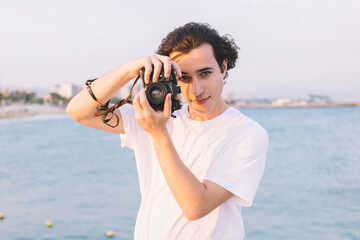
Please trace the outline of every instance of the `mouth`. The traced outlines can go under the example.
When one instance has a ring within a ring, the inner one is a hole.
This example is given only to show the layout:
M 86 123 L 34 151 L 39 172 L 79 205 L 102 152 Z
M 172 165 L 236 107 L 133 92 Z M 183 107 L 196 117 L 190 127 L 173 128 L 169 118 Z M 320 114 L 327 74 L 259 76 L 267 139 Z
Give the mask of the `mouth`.
M 203 105 L 204 104 L 209 100 L 210 96 L 206 98 L 197 98 L 191 101 L 194 103 L 198 105 Z

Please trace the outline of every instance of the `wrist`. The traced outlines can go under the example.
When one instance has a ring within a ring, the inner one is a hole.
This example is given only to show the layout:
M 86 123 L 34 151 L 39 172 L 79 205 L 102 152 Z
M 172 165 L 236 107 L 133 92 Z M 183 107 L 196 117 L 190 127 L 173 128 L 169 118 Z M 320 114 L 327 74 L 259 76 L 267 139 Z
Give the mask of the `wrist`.
M 162 140 L 170 138 L 167 128 L 166 127 L 164 128 L 159 128 L 158 130 L 150 132 L 149 133 L 153 142 L 164 141 Z
M 120 80 L 120 83 L 121 81 L 123 85 L 124 83 L 123 81 L 125 81 L 125 84 L 127 83 L 137 76 L 138 75 L 134 76 L 134 75 L 128 67 L 127 67 L 126 64 L 122 65 L 116 69 L 114 71 L 115 79 Z
M 126 76 L 130 79 L 132 79 L 138 76 L 142 67 L 141 63 L 140 65 L 139 63 L 137 59 L 126 63 L 119 67 L 119 70 Z

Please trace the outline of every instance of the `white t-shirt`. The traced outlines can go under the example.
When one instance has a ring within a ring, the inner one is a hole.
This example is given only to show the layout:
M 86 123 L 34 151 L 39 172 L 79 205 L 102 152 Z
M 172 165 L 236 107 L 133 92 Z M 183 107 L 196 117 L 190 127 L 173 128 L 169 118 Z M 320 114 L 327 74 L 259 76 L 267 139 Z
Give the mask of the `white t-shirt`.
M 169 119 L 168 129 L 177 152 L 183 162 L 200 181 L 206 179 L 214 182 L 236 195 L 202 218 L 194 221 L 187 220 L 171 192 L 167 184 L 160 167 L 149 134 L 143 130 L 134 118 L 134 111 L 132 105 L 124 105 L 120 109 L 126 134 L 121 134 L 122 146 L 134 149 L 142 199 L 136 222 L 134 239 L 139 240 L 149 239 L 153 240 L 190 239 L 244 239 L 244 228 L 241 214 L 242 206 L 251 206 L 260 181 L 264 171 L 266 154 L 268 146 L 268 137 L 266 132 L 260 125 L 237 110 L 230 107 L 220 115 L 213 119 L 205 121 L 195 121 L 189 117 L 187 105 L 173 113 L 178 117 Z

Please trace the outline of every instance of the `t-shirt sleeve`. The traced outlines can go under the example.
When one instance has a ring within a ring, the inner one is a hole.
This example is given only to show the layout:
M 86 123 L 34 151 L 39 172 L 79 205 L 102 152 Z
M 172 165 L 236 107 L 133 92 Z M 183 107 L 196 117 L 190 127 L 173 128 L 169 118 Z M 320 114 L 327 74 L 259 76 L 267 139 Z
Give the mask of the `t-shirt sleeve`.
M 135 118 L 135 113 L 133 108 L 134 107 L 128 104 L 125 104 L 119 108 L 119 110 L 121 114 L 125 134 L 120 134 L 121 142 L 121 146 L 123 147 L 127 147 L 131 149 L 134 149 L 134 145 L 136 136 L 135 132 L 138 127 L 140 127 L 136 121 Z
M 268 134 L 261 126 L 257 125 L 252 128 L 243 136 L 239 138 L 234 138 L 227 143 L 227 147 L 225 149 L 215 161 L 209 169 L 205 177 L 205 179 L 212 181 L 216 183 L 234 194 L 237 202 L 238 201 L 241 206 L 251 206 L 261 179 L 264 172 L 266 155 L 268 147 Z

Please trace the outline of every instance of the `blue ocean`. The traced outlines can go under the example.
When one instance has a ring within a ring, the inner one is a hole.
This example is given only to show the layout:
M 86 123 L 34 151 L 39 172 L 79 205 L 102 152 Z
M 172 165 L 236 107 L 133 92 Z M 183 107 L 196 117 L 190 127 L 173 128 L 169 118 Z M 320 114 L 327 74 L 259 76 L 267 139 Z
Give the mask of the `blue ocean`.
M 40 116 L 7 120 L 0 120 L 0 213 L 4 215 L 4 219 L 0 219 L 0 240 L 51 239 L 107 239 L 106 232 L 113 231 L 115 235 L 113 239 L 132 239 L 135 222 L 140 199 L 136 169 L 133 152 L 120 146 L 120 140 L 118 135 L 89 128 L 76 123 L 67 116 Z M 246 235 L 245 239 L 264 239 L 268 240 L 291 239 L 322 239 L 326 240 L 339 239 L 360 239 L 360 108 L 352 107 L 341 107 L 337 108 L 321 108 L 245 109 L 239 110 L 258 122 L 268 131 L 270 142 L 265 173 L 252 207 L 243 209 L 243 213 Z M 45 221 L 52 221 L 53 227 L 45 227 Z

